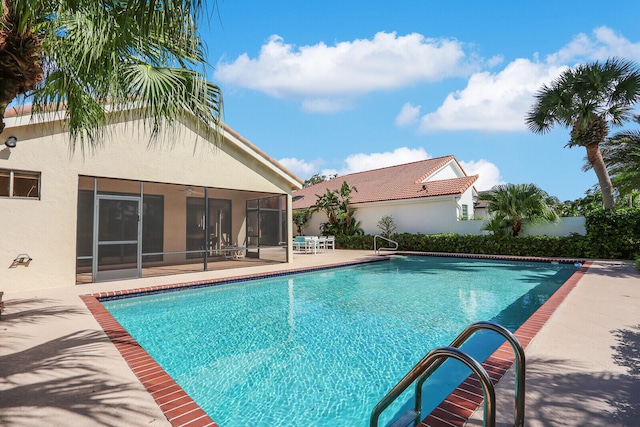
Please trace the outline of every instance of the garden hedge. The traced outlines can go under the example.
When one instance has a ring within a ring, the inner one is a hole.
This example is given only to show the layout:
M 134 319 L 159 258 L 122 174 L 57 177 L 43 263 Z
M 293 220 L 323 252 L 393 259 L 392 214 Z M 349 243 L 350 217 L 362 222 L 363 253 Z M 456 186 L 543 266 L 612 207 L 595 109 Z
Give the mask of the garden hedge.
M 565 237 L 547 236 L 512 236 L 440 234 L 432 235 L 403 233 L 394 235 L 393 239 L 399 243 L 398 250 L 436 252 L 550 257 L 607 259 L 634 259 L 640 255 L 640 208 L 610 211 L 600 210 L 589 213 L 586 217 L 586 236 L 574 235 Z M 337 248 L 354 249 L 373 249 L 374 236 L 364 235 L 362 236 L 336 236 Z M 380 240 L 378 244 L 386 245 Z

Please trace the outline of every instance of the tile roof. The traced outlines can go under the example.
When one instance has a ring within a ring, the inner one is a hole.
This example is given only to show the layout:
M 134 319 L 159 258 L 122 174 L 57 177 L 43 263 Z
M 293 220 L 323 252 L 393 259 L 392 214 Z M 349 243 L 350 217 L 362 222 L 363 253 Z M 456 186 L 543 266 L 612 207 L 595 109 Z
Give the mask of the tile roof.
M 328 190 L 339 190 L 344 180 L 358 192 L 352 192 L 351 204 L 386 201 L 423 198 L 461 194 L 471 187 L 478 178 L 478 175 L 438 180 L 423 182 L 427 178 L 448 164 L 453 161 L 459 166 L 454 156 L 450 155 L 399 165 L 345 175 L 293 192 L 293 209 L 304 209 L 314 204 L 317 200 L 316 195 L 322 195 Z

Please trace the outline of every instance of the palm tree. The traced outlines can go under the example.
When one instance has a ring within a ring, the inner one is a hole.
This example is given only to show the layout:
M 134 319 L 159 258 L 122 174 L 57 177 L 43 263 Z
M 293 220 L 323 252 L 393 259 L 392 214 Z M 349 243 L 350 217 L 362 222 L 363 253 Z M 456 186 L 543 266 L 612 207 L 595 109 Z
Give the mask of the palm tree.
M 618 190 L 620 194 L 632 194 L 640 188 L 640 131 L 636 130 L 628 130 L 616 133 L 613 137 L 609 138 L 603 143 L 601 148 L 603 159 L 606 164 L 615 186 Z M 640 125 L 640 115 L 635 115 L 634 120 Z
M 329 224 L 333 224 L 337 223 L 338 210 L 339 206 L 339 200 L 336 192 L 326 188 L 326 192 L 322 195 L 316 194 L 317 199 L 315 204 L 309 208 L 309 212 L 312 214 L 319 211 L 324 211 L 327 217 Z
M 302 235 L 302 229 L 307 222 L 310 218 L 310 213 L 308 209 L 303 209 L 301 210 L 294 210 L 292 213 L 292 218 L 293 224 L 297 225 L 297 235 Z
M 510 229 L 512 236 L 518 236 L 525 222 L 554 221 L 559 219 L 554 207 L 558 202 L 543 190 L 533 184 L 508 184 L 495 186 L 489 191 L 480 195 L 479 199 L 488 201 L 487 211 L 492 215 L 489 221 L 484 228 L 497 234 Z
M 156 139 L 165 124 L 170 124 L 181 118 L 195 118 L 194 126 L 218 144 L 223 102 L 220 89 L 205 79 L 206 58 L 196 24 L 207 10 L 204 0 L 105 0 L 0 0 L 0 134 L 5 127 L 4 118 L 6 109 L 12 102 L 29 100 L 32 104 L 32 115 L 52 110 L 62 111 L 71 136 L 72 150 L 77 139 L 93 148 L 99 143 L 109 119 L 119 120 L 131 117 L 141 118 L 150 131 L 152 140 Z
M 339 190 L 333 190 L 327 189 L 325 194 L 321 195 L 316 194 L 317 199 L 315 204 L 308 209 L 311 214 L 320 211 L 324 211 L 328 219 L 328 222 L 321 224 L 323 234 L 328 235 L 354 235 L 363 234 L 359 221 L 355 221 L 354 212 L 350 207 L 351 195 L 353 191 L 357 192 L 356 187 L 350 185 L 344 180 Z
M 526 117 L 526 123 L 531 131 L 538 133 L 548 133 L 555 124 L 572 129 L 568 147 L 578 145 L 586 148 L 588 161 L 597 176 L 601 190 L 605 209 L 613 209 L 614 201 L 612 184 L 600 151 L 599 144 L 604 142 L 609 132 L 609 124 L 620 125 L 629 117 L 632 105 L 640 99 L 640 73 L 635 63 L 615 58 L 606 61 L 580 65 L 564 72 L 548 86 L 544 84 L 535 96 L 536 102 Z

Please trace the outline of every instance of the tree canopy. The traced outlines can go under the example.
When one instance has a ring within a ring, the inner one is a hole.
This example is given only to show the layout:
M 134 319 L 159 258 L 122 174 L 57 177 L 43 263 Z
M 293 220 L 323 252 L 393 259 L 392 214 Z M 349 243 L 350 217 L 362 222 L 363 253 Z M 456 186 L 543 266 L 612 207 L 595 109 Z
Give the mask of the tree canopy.
M 359 235 L 363 234 L 360 224 L 354 217 L 354 210 L 350 207 L 351 193 L 357 191 L 356 187 L 350 186 L 345 180 L 339 190 L 333 190 L 327 189 L 325 194 L 316 195 L 317 199 L 315 204 L 309 208 L 311 214 L 322 210 L 326 215 L 328 220 L 326 223 L 321 224 L 321 230 L 324 235 Z
M 611 176 L 615 187 L 623 194 L 629 194 L 636 190 L 640 190 L 640 130 L 626 130 L 617 133 L 612 137 L 607 139 L 602 145 L 602 150 L 603 158 Z M 635 115 L 634 120 L 640 125 L 640 115 Z
M 329 180 L 334 178 L 337 177 L 337 174 L 328 176 L 326 175 L 315 174 L 308 179 L 304 181 L 303 188 L 309 187 Z
M 93 148 L 101 142 L 104 126 L 111 120 L 133 117 L 142 118 L 154 141 L 164 126 L 182 118 L 194 118 L 197 129 L 219 143 L 223 102 L 220 88 L 206 80 L 207 65 L 204 47 L 198 31 L 198 24 L 208 11 L 215 9 L 216 1 L 190 0 L 24 0 L 0 0 L 0 133 L 4 128 L 5 110 L 12 102 L 32 102 L 32 115 L 52 110 L 63 112 L 71 137 L 72 147 L 79 141 Z
M 555 210 L 557 199 L 551 197 L 543 190 L 533 184 L 508 184 L 495 186 L 489 191 L 480 195 L 479 199 L 488 201 L 487 210 L 491 214 L 491 218 L 485 226 L 486 229 L 497 234 L 505 234 L 509 230 L 513 236 L 518 236 L 522 229 L 523 224 L 527 222 L 548 221 L 554 221 L 559 218 Z
M 580 65 L 566 70 L 548 86 L 544 84 L 535 96 L 535 103 L 527 115 L 525 121 L 531 131 L 538 133 L 548 133 L 556 124 L 571 129 L 569 147 L 578 145 L 586 148 L 588 161 L 597 176 L 602 193 L 604 208 L 611 209 L 614 204 L 612 184 L 599 147 L 600 143 L 604 142 L 609 132 L 609 125 L 619 126 L 630 117 L 631 108 L 640 98 L 640 72 L 635 63 L 617 58 Z

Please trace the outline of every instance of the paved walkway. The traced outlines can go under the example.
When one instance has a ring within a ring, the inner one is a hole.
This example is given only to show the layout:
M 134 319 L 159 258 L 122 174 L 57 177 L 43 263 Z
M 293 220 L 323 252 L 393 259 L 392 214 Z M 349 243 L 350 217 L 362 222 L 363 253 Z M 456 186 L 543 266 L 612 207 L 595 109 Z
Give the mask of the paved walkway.
M 526 400 L 525 425 L 534 427 L 565 426 L 640 426 L 640 274 L 630 262 L 595 262 L 526 349 Z M 496 387 L 498 425 L 513 425 L 514 389 L 513 371 Z M 466 425 L 482 425 L 482 411 L 478 412 Z
M 77 286 L 61 289 L 5 294 L 6 310 L 0 322 L 0 425 L 8 427 L 37 426 L 166 426 L 170 425 L 156 404 L 137 379 L 86 308 L 79 295 L 187 281 L 195 281 L 350 261 L 371 255 L 371 251 L 337 251 L 333 253 L 313 255 L 296 255 L 294 264 L 258 267 Z M 567 425 L 574 426 L 597 425 L 633 426 L 640 415 L 640 274 L 628 263 L 599 263 L 594 264 L 527 349 L 527 426 Z M 513 405 L 506 392 L 497 392 L 507 398 L 500 400 L 498 420 L 509 418 Z M 509 376 L 502 383 L 511 381 Z

